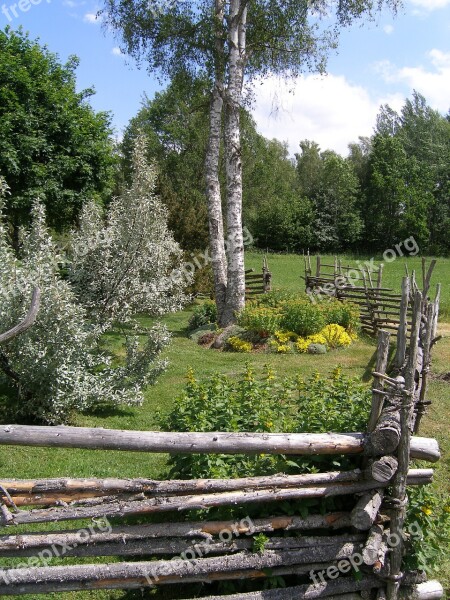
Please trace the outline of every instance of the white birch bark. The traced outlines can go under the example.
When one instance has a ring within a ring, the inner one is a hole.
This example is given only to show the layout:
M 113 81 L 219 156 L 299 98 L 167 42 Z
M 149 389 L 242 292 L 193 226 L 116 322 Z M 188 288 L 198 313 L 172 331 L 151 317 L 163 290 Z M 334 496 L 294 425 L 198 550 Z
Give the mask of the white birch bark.
M 215 78 L 210 107 L 210 130 L 205 163 L 206 194 L 207 198 L 211 257 L 214 280 L 215 296 L 219 315 L 219 319 L 223 312 L 226 300 L 227 276 L 227 262 L 225 253 L 223 220 L 219 174 L 220 147 L 222 126 L 224 77 L 223 73 L 224 43 L 223 35 L 221 30 L 224 16 L 224 0 L 215 0 L 215 34 L 216 38 L 215 47 L 216 60 L 215 71 Z
M 227 191 L 226 197 L 227 213 L 227 239 L 228 243 L 227 254 L 228 266 L 226 304 L 220 324 L 225 326 L 235 321 L 235 313 L 245 305 L 245 284 L 244 251 L 242 225 L 242 171 L 240 125 L 240 106 L 242 91 L 245 60 L 247 7 L 244 0 L 231 0 L 229 18 L 229 59 L 228 82 L 226 94 L 225 127 L 225 148 Z

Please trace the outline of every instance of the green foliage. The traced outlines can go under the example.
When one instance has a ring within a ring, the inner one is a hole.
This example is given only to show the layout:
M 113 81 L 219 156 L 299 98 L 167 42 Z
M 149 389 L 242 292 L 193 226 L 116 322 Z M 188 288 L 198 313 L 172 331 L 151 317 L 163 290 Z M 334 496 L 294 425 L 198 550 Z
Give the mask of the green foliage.
M 199 328 L 204 325 L 213 324 L 217 323 L 217 310 L 216 303 L 210 300 L 206 300 L 199 305 L 195 307 L 193 313 L 189 319 L 188 328 L 190 330 L 194 330 Z
M 266 366 L 258 379 L 249 365 L 236 379 L 217 374 L 203 381 L 197 381 L 192 370 L 188 373 L 188 381 L 183 394 L 177 399 L 171 412 L 160 420 L 162 429 L 170 431 L 296 432 L 356 431 L 364 428 L 370 409 L 370 390 L 355 379 L 344 376 L 338 367 L 328 378 L 317 373 L 305 380 L 299 376 L 278 380 L 270 367 Z M 291 473 L 312 472 L 323 469 L 349 466 L 349 458 L 331 457 L 293 457 L 273 456 L 264 454 L 256 456 L 238 455 L 180 455 L 171 458 L 171 476 L 185 478 L 209 477 L 226 478 L 273 474 L 281 472 Z
M 447 545 L 450 538 L 450 502 L 448 496 L 444 497 L 436 494 L 428 487 L 419 486 L 408 489 L 408 499 L 407 518 L 404 530 L 410 533 L 410 549 L 405 558 L 406 563 L 409 568 L 423 570 L 430 576 L 433 572 L 434 568 L 447 558 Z
M 45 205 L 50 225 L 60 230 L 74 224 L 85 198 L 90 196 L 100 200 L 106 199 L 112 188 L 115 164 L 110 116 L 104 112 L 96 113 L 89 104 L 89 97 L 94 94 L 92 89 L 77 91 L 75 73 L 79 60 L 72 56 L 65 65 L 60 64 L 57 56 L 30 39 L 21 29 L 14 31 L 8 27 L 0 33 L 0 170 L 11 189 L 11 199 L 7 201 L 4 213 L 17 229 L 18 225 L 29 224 L 31 207 L 35 198 L 40 197 Z
M 283 315 L 280 324 L 282 329 L 294 332 L 301 336 L 308 336 L 318 332 L 325 326 L 325 320 L 319 305 L 314 304 L 307 300 L 297 300 L 284 303 L 283 308 Z
M 140 404 L 143 399 L 142 388 L 153 382 L 166 367 L 166 361 L 160 359 L 161 351 L 167 346 L 170 336 L 164 327 L 157 325 L 148 334 L 142 345 L 134 338 L 127 339 L 125 364 L 115 369 L 111 367 L 109 357 L 100 352 L 100 336 L 103 329 L 88 320 L 85 309 L 78 304 L 70 283 L 60 277 L 61 259 L 46 227 L 44 206 L 36 201 L 33 207 L 33 220 L 31 230 L 24 233 L 21 260 L 17 259 L 7 241 L 7 232 L 0 215 L 0 331 L 6 331 L 22 320 L 28 309 L 33 286 L 38 286 L 41 292 L 41 303 L 35 324 L 23 334 L 2 345 L 0 353 L 0 382 L 9 382 L 16 397 L 15 418 L 58 424 L 70 421 L 73 410 L 81 411 L 104 405 L 127 404 Z
M 340 301 L 334 298 L 330 298 L 320 302 L 319 307 L 323 315 L 327 325 L 334 324 L 338 324 L 350 333 L 355 333 L 359 331 L 360 327 L 360 311 L 359 306 L 353 303 L 345 301 Z
M 156 170 L 146 162 L 144 138 L 137 138 L 134 153 L 132 182 L 129 188 L 125 189 L 120 197 L 113 199 L 104 218 L 101 209 L 93 202 L 87 203 L 83 209 L 79 229 L 73 234 L 70 252 L 69 278 L 80 301 L 94 320 L 109 326 L 115 321 L 128 324 L 137 313 L 144 312 L 150 315 L 160 315 L 180 309 L 188 300 L 183 290 L 191 280 L 191 274 L 182 270 L 182 252 L 167 225 L 167 211 L 155 193 Z
M 145 98 L 143 105 L 136 116 L 131 120 L 125 132 L 122 147 L 123 158 L 122 166 L 127 182 L 131 179 L 134 142 L 139 135 L 144 135 L 147 143 L 147 158 L 158 163 L 157 188 L 162 201 L 168 207 L 168 224 L 176 240 L 184 250 L 199 254 L 198 249 L 202 254 L 208 246 L 208 224 L 206 203 L 204 195 L 204 177 L 203 172 L 208 132 L 208 121 L 207 117 L 209 102 L 208 97 L 207 80 L 203 77 L 196 77 L 186 72 L 180 72 L 163 92 L 157 92 L 152 100 Z
M 249 302 L 244 309 L 238 314 L 237 321 L 238 325 L 246 329 L 257 332 L 263 337 L 267 337 L 278 329 L 280 329 L 282 315 L 279 308 L 275 308 L 260 306 Z
M 252 551 L 255 553 L 260 553 L 262 554 L 264 552 L 268 542 L 270 541 L 270 538 L 263 533 L 258 534 L 253 536 L 253 540 Z

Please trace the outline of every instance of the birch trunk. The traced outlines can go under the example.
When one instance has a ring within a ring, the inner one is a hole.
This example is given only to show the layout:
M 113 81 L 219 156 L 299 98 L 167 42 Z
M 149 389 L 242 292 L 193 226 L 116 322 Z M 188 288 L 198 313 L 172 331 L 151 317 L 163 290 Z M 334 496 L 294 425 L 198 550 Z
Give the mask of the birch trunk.
M 220 321 L 220 316 L 224 310 L 226 300 L 227 278 L 227 264 L 225 250 L 220 182 L 219 177 L 220 147 L 222 128 L 223 100 L 224 74 L 223 76 L 224 44 L 222 31 L 224 14 L 224 0 L 215 0 L 215 50 L 216 56 L 215 79 L 210 106 L 210 130 L 205 162 L 206 197 L 207 197 L 211 259 L 214 280 L 215 295 Z
M 228 43 L 229 41 L 229 61 L 228 82 L 226 96 L 225 125 L 225 148 L 227 191 L 226 195 L 227 213 L 227 259 L 228 263 L 226 305 L 224 311 L 220 316 L 219 322 L 223 327 L 235 322 L 235 314 L 245 305 L 245 284 L 244 251 L 242 224 L 242 171 L 240 125 L 240 105 L 241 101 L 245 60 L 246 28 L 247 8 L 242 5 L 242 0 L 231 0 L 230 5 Z

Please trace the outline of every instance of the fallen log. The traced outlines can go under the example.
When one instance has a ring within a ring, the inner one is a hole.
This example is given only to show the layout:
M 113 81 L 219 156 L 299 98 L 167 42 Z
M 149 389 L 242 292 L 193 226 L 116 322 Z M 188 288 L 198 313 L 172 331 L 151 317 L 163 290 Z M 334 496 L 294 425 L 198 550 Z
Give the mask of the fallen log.
M 351 495 L 379 488 L 381 484 L 375 481 L 362 481 L 356 482 L 348 482 L 337 483 L 321 486 L 290 489 L 265 489 L 248 492 L 242 491 L 237 491 L 213 494 L 189 496 L 159 497 L 140 501 L 103 503 L 92 506 L 76 506 L 58 507 L 10 513 L 7 518 L 3 514 L 1 525 L 47 522 L 107 517 L 120 517 L 141 514 L 151 514 L 172 511 L 182 511 L 203 509 L 220 506 L 239 505 L 257 502 L 269 502 L 292 499 L 325 497 L 343 495 Z M 411 469 L 408 478 L 408 485 L 421 485 L 431 482 L 433 474 L 433 469 Z

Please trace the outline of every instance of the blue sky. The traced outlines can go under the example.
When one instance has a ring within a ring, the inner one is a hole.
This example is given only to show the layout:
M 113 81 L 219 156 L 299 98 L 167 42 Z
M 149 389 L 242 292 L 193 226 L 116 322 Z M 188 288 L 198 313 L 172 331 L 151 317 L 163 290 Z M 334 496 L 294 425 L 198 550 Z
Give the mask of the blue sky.
M 287 141 L 292 153 L 297 152 L 299 140 L 308 139 L 318 142 L 322 149 L 330 148 L 346 155 L 348 142 L 357 141 L 359 135 L 371 135 L 380 105 L 386 103 L 398 110 L 414 88 L 424 95 L 431 106 L 446 115 L 450 108 L 450 0 L 407 0 L 396 16 L 387 11 L 376 17 L 375 22 L 356 25 L 342 31 L 338 53 L 330 56 L 327 76 L 321 78 L 307 73 L 288 86 L 275 79 L 269 79 L 256 87 L 256 102 L 253 110 L 259 130 L 265 135 Z M 132 60 L 120 54 L 118 41 L 102 27 L 95 15 L 100 6 L 95 0 L 33 0 L 33 4 L 25 0 L 0 0 L 0 26 L 22 27 L 65 61 L 69 55 L 76 54 L 81 60 L 77 73 L 78 89 L 94 86 L 97 93 L 90 101 L 95 109 L 111 111 L 116 132 L 119 136 L 128 122 L 138 111 L 144 92 L 151 98 L 160 87 L 155 75 L 139 69 Z

